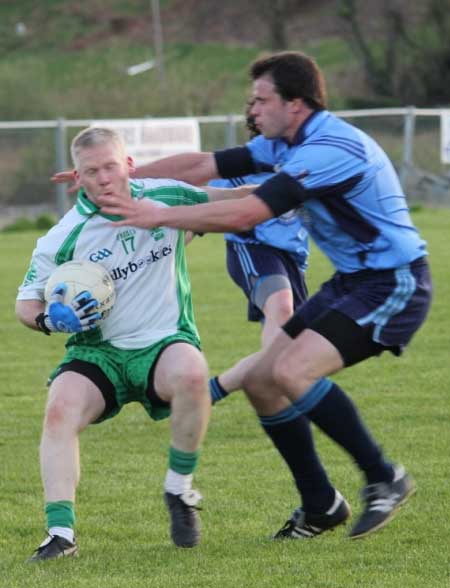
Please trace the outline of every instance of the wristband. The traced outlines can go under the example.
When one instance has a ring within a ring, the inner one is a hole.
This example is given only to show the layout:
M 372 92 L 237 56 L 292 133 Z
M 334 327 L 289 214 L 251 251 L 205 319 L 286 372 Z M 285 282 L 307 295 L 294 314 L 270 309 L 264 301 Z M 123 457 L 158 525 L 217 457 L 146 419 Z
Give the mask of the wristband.
M 39 314 L 35 317 L 35 322 L 39 330 L 45 334 L 45 335 L 50 336 L 51 332 L 45 323 L 45 319 L 49 316 L 43 312 Z

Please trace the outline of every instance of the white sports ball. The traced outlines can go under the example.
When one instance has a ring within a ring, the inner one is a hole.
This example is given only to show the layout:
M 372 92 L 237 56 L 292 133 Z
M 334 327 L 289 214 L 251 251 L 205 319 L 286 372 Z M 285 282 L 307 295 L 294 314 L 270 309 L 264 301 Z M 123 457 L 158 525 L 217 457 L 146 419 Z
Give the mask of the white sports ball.
M 70 304 L 74 297 L 81 292 L 86 290 L 98 301 L 99 305 L 98 310 L 101 314 L 101 321 L 103 321 L 110 313 L 114 305 L 116 296 L 114 283 L 111 277 L 107 271 L 102 265 L 86 260 L 79 260 L 77 261 L 69 261 L 58 266 L 53 272 L 47 282 L 44 295 L 47 303 L 48 303 L 55 286 L 59 283 L 64 282 L 67 286 L 67 290 L 63 302 L 66 304 Z

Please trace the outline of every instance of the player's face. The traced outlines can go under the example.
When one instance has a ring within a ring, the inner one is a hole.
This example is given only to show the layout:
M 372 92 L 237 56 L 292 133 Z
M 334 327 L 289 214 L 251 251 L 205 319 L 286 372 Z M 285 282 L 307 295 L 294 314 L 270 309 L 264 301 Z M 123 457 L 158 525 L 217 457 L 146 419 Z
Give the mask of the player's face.
M 258 128 L 265 137 L 270 139 L 277 138 L 283 138 L 290 140 L 295 134 L 298 124 L 294 116 L 293 107 L 293 101 L 287 101 L 282 99 L 276 88 L 270 75 L 265 75 L 255 80 L 253 84 L 252 100 L 253 105 L 249 113 L 255 118 L 255 123 Z
M 129 173 L 133 168 L 132 162 L 131 158 L 127 157 L 119 145 L 111 143 L 105 143 L 82 149 L 78 155 L 77 168 L 75 173 L 79 182 L 83 187 L 90 200 L 96 204 L 99 196 L 117 195 L 127 199 L 130 195 L 129 182 Z

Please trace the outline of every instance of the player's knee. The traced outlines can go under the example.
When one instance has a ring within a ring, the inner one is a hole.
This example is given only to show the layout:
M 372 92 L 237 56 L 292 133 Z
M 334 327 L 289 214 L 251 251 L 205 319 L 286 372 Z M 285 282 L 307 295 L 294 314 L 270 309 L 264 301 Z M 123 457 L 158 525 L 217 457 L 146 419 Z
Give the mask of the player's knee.
M 242 386 L 246 394 L 251 398 L 259 398 L 265 395 L 265 391 L 268 387 L 264 385 L 264 381 L 258 369 L 253 368 L 247 371 L 243 378 Z
M 209 394 L 208 390 L 207 367 L 201 362 L 190 364 L 189 368 L 181 371 L 176 376 L 176 389 L 185 395 L 188 395 L 193 400 L 200 400 Z
M 284 306 L 283 304 L 283 306 L 280 310 L 278 323 L 280 327 L 284 325 L 292 316 L 293 314 L 293 310 L 292 306 L 288 305 Z
M 282 289 L 275 292 L 270 296 L 266 300 L 263 307 L 263 312 L 266 318 L 281 326 L 293 315 L 293 301 L 291 289 Z
M 292 370 L 292 366 L 288 361 L 283 358 L 278 358 L 274 363 L 272 372 L 272 376 L 276 386 L 284 391 L 291 391 L 302 392 L 309 388 L 314 382 L 315 378 L 308 375 L 307 369 L 301 369 Z
M 61 398 L 54 398 L 48 404 L 46 410 L 44 422 L 44 427 L 47 432 L 52 432 L 54 433 L 64 431 L 73 428 L 73 423 L 71 423 L 70 412 L 67 407 L 67 404 L 65 400 Z
M 278 325 L 281 326 L 288 321 L 291 317 L 293 313 L 293 308 L 291 302 L 283 299 L 278 302 L 276 309 L 274 309 L 274 317 Z
M 63 424 L 64 418 L 64 412 L 62 404 L 58 402 L 52 402 L 47 405 L 44 420 L 44 428 L 47 430 L 52 430 L 59 427 Z
M 67 392 L 64 394 L 57 394 L 50 398 L 46 408 L 44 423 L 44 428 L 49 432 L 70 432 L 78 429 L 81 418 L 81 412 L 78 406 L 77 393 L 71 394 Z
M 273 368 L 273 377 L 278 387 L 282 388 L 284 390 L 289 388 L 292 384 L 292 379 L 289 373 L 285 369 L 282 364 L 275 364 Z

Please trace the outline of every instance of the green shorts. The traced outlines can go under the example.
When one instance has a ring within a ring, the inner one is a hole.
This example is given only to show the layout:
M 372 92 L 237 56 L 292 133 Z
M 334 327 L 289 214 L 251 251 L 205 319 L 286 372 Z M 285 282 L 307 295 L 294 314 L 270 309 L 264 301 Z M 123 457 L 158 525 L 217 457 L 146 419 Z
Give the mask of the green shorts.
M 103 387 L 99 386 L 106 403 L 105 412 L 95 422 L 97 423 L 115 416 L 125 404 L 135 401 L 141 403 L 151 418 L 155 420 L 160 420 L 168 417 L 170 413 L 170 406 L 163 402 L 157 404 L 151 402 L 149 392 L 149 375 L 152 371 L 161 352 L 168 346 L 177 342 L 185 342 L 200 349 L 198 340 L 186 333 L 181 332 L 162 339 L 157 343 L 145 348 L 130 350 L 119 349 L 104 341 L 95 345 L 69 345 L 61 363 L 51 374 L 49 380 L 50 384 L 61 372 L 65 371 L 64 366 L 70 362 L 79 361 L 97 366 L 106 377 L 110 384 L 112 398 L 108 398 Z M 89 371 L 79 370 L 85 375 L 89 378 Z M 78 371 L 76 367 L 66 366 L 72 371 Z

